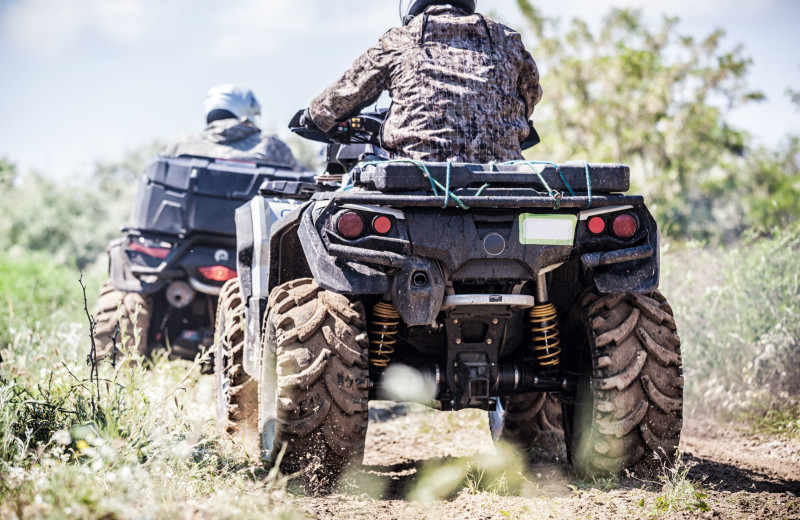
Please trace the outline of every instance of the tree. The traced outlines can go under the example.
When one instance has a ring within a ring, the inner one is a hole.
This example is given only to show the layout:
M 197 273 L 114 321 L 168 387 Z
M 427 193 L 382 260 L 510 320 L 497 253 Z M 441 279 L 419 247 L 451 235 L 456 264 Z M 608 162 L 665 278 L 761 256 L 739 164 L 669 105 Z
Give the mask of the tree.
M 562 31 L 558 21 L 546 18 L 527 0 L 517 0 L 533 43 L 529 46 L 543 73 L 544 98 L 535 111 L 535 121 L 544 142 L 531 153 L 552 157 L 557 160 L 578 159 L 627 163 L 632 165 L 632 183 L 646 195 L 664 230 L 674 235 L 708 238 L 730 223 L 715 219 L 717 181 L 732 169 L 740 169 L 747 147 L 747 134 L 730 126 L 725 119 L 731 108 L 765 99 L 762 93 L 749 90 L 745 80 L 751 61 L 744 55 L 741 45 L 727 51 L 722 48 L 723 30 L 718 30 L 700 40 L 678 33 L 678 18 L 665 18 L 657 31 L 647 27 L 639 11 L 613 9 L 598 30 L 579 19 L 572 20 L 567 30 Z
M 120 228 L 126 224 L 140 176 L 148 159 L 164 146 L 155 143 L 130 152 L 119 162 L 100 163 L 84 182 L 76 182 L 73 178 L 68 185 L 34 171 L 28 172 L 14 183 L 4 185 L 5 195 L 4 214 L 0 224 L 0 245 L 4 249 L 17 248 L 48 253 L 60 263 L 82 267 L 95 261 L 102 255 L 109 240 L 120 233 Z M 4 161 L 0 161 L 0 183 L 7 177 Z
M 15 165 L 4 158 L 0 158 L 0 187 L 4 192 L 11 187 L 17 175 L 17 171 Z

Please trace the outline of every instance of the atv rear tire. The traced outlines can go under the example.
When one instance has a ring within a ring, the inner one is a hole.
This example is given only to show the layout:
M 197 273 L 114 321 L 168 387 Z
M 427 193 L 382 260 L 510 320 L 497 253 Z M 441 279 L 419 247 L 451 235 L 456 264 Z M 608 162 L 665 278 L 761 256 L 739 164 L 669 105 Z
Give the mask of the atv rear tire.
M 581 316 L 586 328 L 587 340 L 581 349 L 578 387 L 574 405 L 565 406 L 565 428 L 568 451 L 575 471 L 582 477 L 602 476 L 629 470 L 644 476 L 674 464 L 682 425 L 683 383 L 680 343 L 671 307 L 660 293 L 654 292 L 649 295 L 631 294 L 599 294 L 595 289 L 584 293 L 581 299 Z
M 242 438 L 246 452 L 256 458 L 259 452 L 258 417 L 257 411 L 258 401 L 258 383 L 245 372 L 243 366 L 244 342 L 244 317 L 245 307 L 242 299 L 238 277 L 225 283 L 220 292 L 216 321 L 214 353 L 214 368 L 216 387 L 216 422 L 219 433 L 232 435 L 236 438 Z
M 95 326 L 93 335 L 95 347 L 95 357 L 99 360 L 113 355 L 116 346 L 118 359 L 132 352 L 135 352 L 142 356 L 148 356 L 151 350 L 148 344 L 148 334 L 153 305 L 152 299 L 136 292 L 125 292 L 116 290 L 110 281 L 106 281 L 100 290 L 94 311 Z
M 503 427 L 500 438 L 512 444 L 525 453 L 530 462 L 534 462 L 548 454 L 561 456 L 563 452 L 562 405 L 552 394 L 543 392 L 510 396 L 501 401 L 505 408 Z
M 361 462 L 366 437 L 369 381 L 364 309 L 360 302 L 352 302 L 345 296 L 321 289 L 310 277 L 286 283 L 274 289 L 269 299 L 264 337 L 260 399 L 260 426 L 262 430 L 262 454 L 279 464 L 284 473 L 303 472 L 304 480 L 314 488 L 322 488 L 334 485 L 349 462 Z M 285 451 L 279 461 L 281 450 L 285 445 Z

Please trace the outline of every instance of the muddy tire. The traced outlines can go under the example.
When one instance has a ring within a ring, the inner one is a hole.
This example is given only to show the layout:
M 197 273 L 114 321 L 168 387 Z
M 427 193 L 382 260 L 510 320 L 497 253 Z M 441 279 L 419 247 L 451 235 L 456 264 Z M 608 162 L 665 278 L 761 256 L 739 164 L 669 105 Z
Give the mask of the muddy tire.
M 641 475 L 650 475 L 665 466 L 671 467 L 675 459 L 682 425 L 683 383 L 680 343 L 671 307 L 659 292 L 647 295 L 629 294 L 600 294 L 593 289 L 581 297 L 580 317 L 586 328 L 587 339 L 580 350 L 579 381 L 574 405 L 565 406 L 565 432 L 570 459 L 578 475 L 588 477 L 615 474 L 627 469 Z
M 216 422 L 219 433 L 231 435 L 244 442 L 245 451 L 253 457 L 257 458 L 259 451 L 257 422 L 258 390 L 258 383 L 244 371 L 243 364 L 244 345 L 245 309 L 238 278 L 234 278 L 225 283 L 220 292 L 216 321 L 214 351 L 214 362 L 216 409 Z
M 265 322 L 260 399 L 260 426 L 262 430 L 262 454 L 280 465 L 281 472 L 288 473 L 302 472 L 305 481 L 315 487 L 325 487 L 334 484 L 349 463 L 361 463 L 367 430 L 368 392 L 369 382 L 364 308 L 360 303 L 353 303 L 345 296 L 321 289 L 312 279 L 305 278 L 289 282 L 274 289 L 268 301 L 268 315 Z M 280 461 L 281 448 L 285 449 Z
M 501 439 L 514 445 L 527 456 L 530 462 L 534 462 L 544 459 L 561 456 L 563 452 L 562 404 L 551 394 L 542 392 L 516 395 L 503 399 L 504 416 Z
M 94 311 L 95 326 L 93 335 L 97 359 L 102 359 L 111 356 L 116 345 L 116 356 L 118 360 L 131 352 L 135 352 L 142 356 L 148 356 L 151 350 L 148 344 L 148 335 L 153 306 L 152 299 L 141 294 L 133 292 L 124 292 L 115 289 L 110 281 L 106 281 L 100 290 Z

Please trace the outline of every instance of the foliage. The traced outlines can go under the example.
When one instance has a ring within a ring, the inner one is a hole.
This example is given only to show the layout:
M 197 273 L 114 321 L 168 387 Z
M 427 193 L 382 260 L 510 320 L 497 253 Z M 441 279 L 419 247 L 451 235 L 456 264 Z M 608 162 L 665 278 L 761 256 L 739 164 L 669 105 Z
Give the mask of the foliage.
M 644 193 L 664 232 L 676 237 L 733 239 L 752 224 L 764 229 L 798 217 L 792 202 L 798 193 L 796 171 L 783 171 L 786 161 L 796 156 L 796 147 L 774 152 L 748 147 L 749 134 L 730 125 L 726 118 L 731 109 L 765 99 L 762 93 L 749 90 L 746 79 L 751 63 L 740 46 L 728 49 L 723 48 L 724 31 L 718 30 L 699 40 L 679 32 L 678 18 L 666 18 L 656 30 L 647 25 L 638 11 L 613 9 L 598 29 L 576 17 L 564 31 L 559 21 L 545 18 L 528 0 L 517 0 L 521 13 L 528 24 L 532 43 L 529 47 L 541 69 L 545 94 L 534 115 L 543 142 L 531 153 L 560 160 L 587 159 L 596 162 L 620 162 L 632 165 L 634 189 Z M 774 204 L 774 210 L 764 210 Z
M 704 250 L 691 244 L 681 250 L 669 251 L 664 257 L 663 286 L 674 307 L 683 343 L 686 347 L 683 352 L 687 396 L 695 407 L 721 412 L 738 413 L 749 409 L 763 416 L 764 408 L 778 410 L 793 406 L 797 411 L 800 392 L 800 359 L 797 355 L 800 341 L 800 225 L 788 231 L 774 230 L 774 238 L 749 239 L 740 244 L 723 248 Z
M 83 181 L 76 179 L 58 181 L 37 172 L 29 172 L 13 184 L 9 183 L 4 189 L 4 217 L 0 224 L 0 245 L 5 251 L 12 248 L 47 253 L 63 264 L 83 267 L 97 260 L 104 251 L 108 241 L 117 234 L 128 218 L 136 187 L 136 181 L 143 171 L 146 160 L 158 151 L 161 146 L 155 143 L 131 152 L 121 162 L 99 163 L 90 177 Z
M 774 150 L 760 148 L 751 153 L 746 163 L 747 172 L 734 172 L 716 190 L 718 196 L 740 201 L 744 204 L 745 226 L 750 229 L 764 233 L 775 227 L 786 228 L 800 216 L 800 136 L 791 136 L 786 138 L 782 144 Z
M 17 175 L 16 165 L 3 158 L 0 158 L 0 190 L 4 191 L 9 189 L 12 185 Z
M 286 139 L 286 144 L 288 145 L 296 159 L 301 165 L 312 171 L 321 172 L 325 166 L 323 153 L 325 148 L 322 145 L 303 139 L 298 136 L 293 134 Z
M 681 511 L 700 511 L 707 512 L 712 510 L 706 501 L 707 495 L 702 489 L 688 478 L 689 467 L 678 460 L 674 467 L 666 468 L 660 478 L 662 485 L 661 491 L 657 496 L 648 516 L 657 517 L 665 513 Z M 644 505 L 644 499 L 641 500 L 640 507 Z
M 487 493 L 491 495 L 499 495 L 518 494 L 525 484 L 522 465 L 523 456 L 511 446 L 503 443 L 497 443 L 497 453 L 476 455 L 472 460 L 454 459 L 439 461 L 431 461 L 422 467 L 419 480 L 410 494 L 410 499 L 427 502 L 454 496 L 461 492 L 473 494 Z
M 0 364 L 0 518 L 54 518 L 228 517 L 247 518 L 295 518 L 293 511 L 286 505 L 286 479 L 275 470 L 268 471 L 238 452 L 230 440 L 217 438 L 208 401 L 213 398 L 210 377 L 200 375 L 201 363 L 171 362 L 160 354 L 146 370 L 142 359 L 130 359 L 123 364 L 100 363 L 98 377 L 88 377 L 92 367 L 86 364 L 88 336 L 83 327 L 56 325 L 50 330 L 35 334 L 21 330 Z
M 800 438 L 800 401 L 796 400 L 789 400 L 787 401 L 775 403 L 771 406 L 767 406 L 761 403 L 755 403 L 751 411 L 744 416 L 752 426 L 753 432 L 786 437 Z
M 10 343 L 18 332 L 30 328 L 34 334 L 50 327 L 52 323 L 77 321 L 81 317 L 82 295 L 77 281 L 80 275 L 77 269 L 61 265 L 46 254 L 17 249 L 10 252 L 0 252 L 0 321 L 0 351 Z M 98 286 L 98 282 L 93 280 L 92 287 Z

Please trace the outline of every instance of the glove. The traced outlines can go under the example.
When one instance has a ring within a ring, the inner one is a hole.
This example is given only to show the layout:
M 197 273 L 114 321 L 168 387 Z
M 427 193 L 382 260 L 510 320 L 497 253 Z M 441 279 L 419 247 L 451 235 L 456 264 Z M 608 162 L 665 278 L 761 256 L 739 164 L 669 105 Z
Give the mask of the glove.
M 310 130 L 320 131 L 319 127 L 315 124 L 311 116 L 308 108 L 306 108 L 303 113 L 299 121 L 301 125 Z

